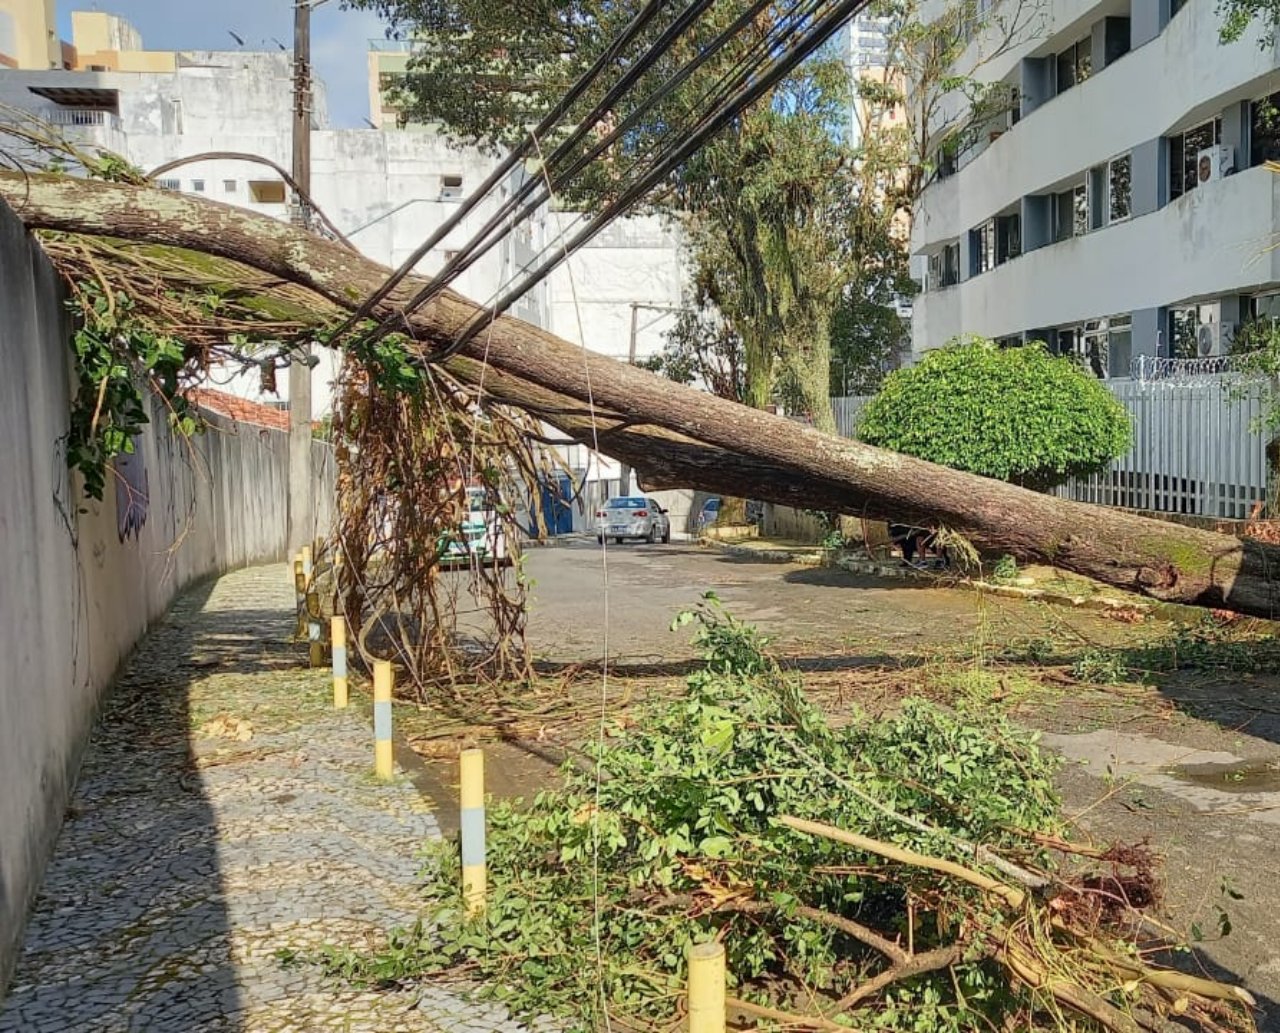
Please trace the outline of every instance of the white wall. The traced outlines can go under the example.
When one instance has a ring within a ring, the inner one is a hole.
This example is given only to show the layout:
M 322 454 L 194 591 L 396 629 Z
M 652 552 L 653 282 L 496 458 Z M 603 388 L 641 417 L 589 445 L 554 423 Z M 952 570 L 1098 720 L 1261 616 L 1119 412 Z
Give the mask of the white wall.
M 1202 186 L 1146 216 L 1036 249 L 956 286 L 917 295 L 913 313 L 913 340 L 936 346 L 961 333 L 981 333 L 992 337 L 1164 305 L 1174 300 L 1213 296 L 1280 280 L 1280 251 L 1268 250 L 1274 243 L 1270 229 L 1280 213 L 1280 177 L 1260 166 Z
M 66 467 L 64 452 L 71 387 L 67 315 L 60 283 L 46 259 L 5 205 L 0 204 L 0 357 L 6 376 L 0 380 L 0 485 L 0 655 L 0 859 L 0 994 L 13 964 L 26 913 L 58 831 L 99 697 L 135 642 L 166 609 L 176 592 L 195 579 L 235 566 L 283 557 L 286 529 L 287 438 L 284 434 L 213 419 L 213 427 L 189 447 L 169 435 L 159 406 L 139 439 L 137 454 L 145 471 L 146 519 L 135 537 L 120 533 L 116 477 L 109 477 L 104 503 L 86 501 Z M 330 450 L 317 443 L 317 515 L 327 521 L 333 480 Z
M 591 350 L 625 362 L 629 354 L 633 302 L 660 307 L 638 309 L 636 359 L 644 359 L 663 349 L 664 333 L 672 327 L 675 318 L 661 309 L 679 307 L 688 278 L 677 225 L 658 215 L 643 215 L 615 221 L 550 277 L 547 329 L 567 340 L 585 344 Z M 550 213 L 547 218 L 547 234 L 574 233 L 582 223 L 574 224 L 576 213 Z

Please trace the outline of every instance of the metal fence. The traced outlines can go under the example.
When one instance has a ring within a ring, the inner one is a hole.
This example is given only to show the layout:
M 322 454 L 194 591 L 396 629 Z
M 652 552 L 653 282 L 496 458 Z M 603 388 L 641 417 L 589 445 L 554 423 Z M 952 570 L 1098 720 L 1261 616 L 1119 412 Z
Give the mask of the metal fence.
M 1105 472 L 1066 484 L 1058 493 L 1064 497 L 1111 506 L 1223 518 L 1247 518 L 1254 503 L 1266 497 L 1267 469 L 1265 452 L 1266 436 L 1253 430 L 1267 403 L 1267 384 L 1230 378 L 1209 377 L 1176 384 L 1117 382 L 1107 385 L 1132 416 L 1134 431 L 1134 446 Z
M 851 396 L 847 397 L 833 397 L 831 400 L 838 432 L 845 437 L 854 437 L 857 420 L 863 408 L 870 399 L 869 396 Z
M 1266 435 L 1252 429 L 1267 405 L 1268 385 L 1232 377 L 1205 376 L 1173 383 L 1158 381 L 1112 381 L 1106 385 L 1129 412 L 1135 433 L 1132 449 L 1102 473 L 1070 482 L 1057 490 L 1060 496 L 1101 505 L 1229 519 L 1247 518 L 1255 502 L 1264 500 L 1267 480 Z M 868 398 L 833 398 L 838 430 L 845 436 L 853 436 L 857 417 Z

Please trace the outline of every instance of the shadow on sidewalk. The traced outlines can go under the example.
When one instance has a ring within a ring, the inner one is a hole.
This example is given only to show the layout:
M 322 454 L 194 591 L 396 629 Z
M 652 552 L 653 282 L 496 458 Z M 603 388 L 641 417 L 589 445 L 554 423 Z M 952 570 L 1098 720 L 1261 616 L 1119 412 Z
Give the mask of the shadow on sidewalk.
M 190 694 L 192 683 L 211 674 L 244 673 L 297 667 L 297 660 L 282 633 L 289 618 L 278 609 L 206 611 L 216 581 L 210 580 L 187 591 L 145 638 L 107 698 L 89 744 L 72 801 L 28 923 L 23 949 L 6 999 L 0 1005 L 0 1031 L 6 1033 L 78 1030 L 240 1030 L 243 1004 L 230 949 L 230 923 L 219 860 L 217 818 L 204 790 L 191 739 L 200 718 L 192 715 Z

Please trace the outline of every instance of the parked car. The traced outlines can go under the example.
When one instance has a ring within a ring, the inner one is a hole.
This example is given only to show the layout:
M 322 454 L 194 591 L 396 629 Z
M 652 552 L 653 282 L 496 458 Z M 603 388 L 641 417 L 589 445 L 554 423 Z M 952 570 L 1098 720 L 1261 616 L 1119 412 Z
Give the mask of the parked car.
M 720 497 L 713 497 L 707 499 L 702 505 L 695 522 L 695 532 L 700 532 L 715 523 L 718 518 L 722 503 Z
M 468 487 L 467 492 L 467 510 L 459 530 L 442 536 L 439 543 L 439 561 L 442 566 L 469 565 L 473 560 L 479 564 L 506 565 L 512 562 L 504 528 L 498 514 L 492 506 L 489 493 L 482 487 Z
M 626 538 L 645 539 L 652 543 L 668 543 L 670 539 L 670 522 L 666 511 L 654 499 L 641 496 L 621 496 L 609 500 L 604 507 L 596 513 L 598 542 L 603 543 L 606 537 L 611 538 L 619 545 Z

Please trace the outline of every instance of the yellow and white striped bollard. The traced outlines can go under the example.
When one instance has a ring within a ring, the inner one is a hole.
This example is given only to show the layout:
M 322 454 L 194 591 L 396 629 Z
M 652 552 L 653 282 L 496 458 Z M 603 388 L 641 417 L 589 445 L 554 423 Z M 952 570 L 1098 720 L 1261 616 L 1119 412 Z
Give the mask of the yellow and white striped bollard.
M 323 662 L 322 619 L 320 600 L 318 593 L 309 591 L 306 596 L 307 628 L 309 647 L 309 664 L 311 668 L 320 668 Z
M 724 1033 L 726 1024 L 726 983 L 725 954 L 723 945 L 714 941 L 691 946 L 688 955 L 687 1009 L 689 1021 L 688 1033 Z
M 477 916 L 485 911 L 487 884 L 485 833 L 484 770 L 484 755 L 481 749 L 470 749 L 460 752 L 460 811 L 462 878 L 464 902 L 468 916 Z
M 378 779 L 388 781 L 393 778 L 392 718 L 392 693 L 393 675 L 390 661 L 374 661 L 374 700 L 373 707 L 375 742 L 375 774 Z
M 307 592 L 306 579 L 301 559 L 299 558 L 294 561 L 293 567 L 294 575 L 294 583 L 296 598 L 297 618 L 296 637 L 300 639 L 307 633 L 306 622 L 306 598 Z
M 331 617 L 331 643 L 334 707 L 339 710 L 348 706 L 348 687 L 345 619 L 339 615 Z

